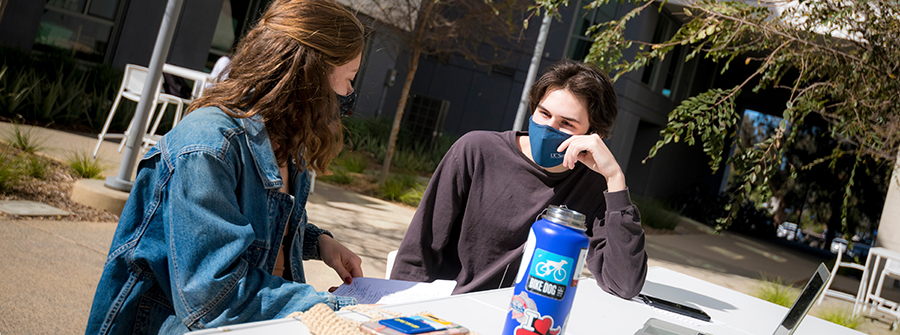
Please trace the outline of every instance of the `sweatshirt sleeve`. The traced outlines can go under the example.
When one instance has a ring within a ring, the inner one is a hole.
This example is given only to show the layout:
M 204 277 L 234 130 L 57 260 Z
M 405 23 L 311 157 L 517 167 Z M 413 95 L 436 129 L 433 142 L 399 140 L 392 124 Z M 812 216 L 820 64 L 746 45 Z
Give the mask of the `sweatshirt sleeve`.
M 641 292 L 647 273 L 647 255 L 644 248 L 645 240 L 644 232 L 641 226 L 640 215 L 636 206 L 632 204 L 628 189 L 616 192 L 604 192 L 606 203 L 606 210 L 601 220 L 597 215 L 594 220 L 587 259 L 587 266 L 596 279 L 598 285 L 605 291 L 625 299 L 630 299 Z
M 456 252 L 452 250 L 458 238 L 461 213 L 465 211 L 465 196 L 469 183 L 469 179 L 464 172 L 465 164 L 464 151 L 460 140 L 452 147 L 442 160 L 432 177 L 399 248 L 391 273 L 391 279 L 424 282 L 430 282 L 440 278 L 442 272 L 452 272 L 448 263 L 458 263 Z

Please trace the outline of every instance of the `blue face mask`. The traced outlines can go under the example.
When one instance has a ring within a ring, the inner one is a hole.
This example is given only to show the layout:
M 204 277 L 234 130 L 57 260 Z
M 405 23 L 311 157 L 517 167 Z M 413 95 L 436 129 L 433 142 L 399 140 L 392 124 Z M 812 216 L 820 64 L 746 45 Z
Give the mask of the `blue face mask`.
M 539 166 L 546 168 L 554 167 L 563 163 L 564 152 L 557 152 L 557 148 L 567 139 L 572 136 L 547 125 L 539 125 L 529 118 L 529 128 L 528 128 L 532 157 Z
M 339 113 L 340 117 L 344 117 L 348 116 L 352 114 L 352 110 L 355 106 L 358 94 L 354 91 L 346 95 L 342 95 L 335 93 L 339 104 Z

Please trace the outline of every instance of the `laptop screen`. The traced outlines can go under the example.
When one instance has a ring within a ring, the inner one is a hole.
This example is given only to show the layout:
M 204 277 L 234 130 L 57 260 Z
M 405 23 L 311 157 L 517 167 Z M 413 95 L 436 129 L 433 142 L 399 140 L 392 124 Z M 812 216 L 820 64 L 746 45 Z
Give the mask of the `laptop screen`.
M 809 311 L 824 287 L 824 283 L 827 282 L 830 275 L 824 264 L 820 264 L 818 268 L 788 312 L 774 333 L 774 335 L 792 335 L 800 323 Z

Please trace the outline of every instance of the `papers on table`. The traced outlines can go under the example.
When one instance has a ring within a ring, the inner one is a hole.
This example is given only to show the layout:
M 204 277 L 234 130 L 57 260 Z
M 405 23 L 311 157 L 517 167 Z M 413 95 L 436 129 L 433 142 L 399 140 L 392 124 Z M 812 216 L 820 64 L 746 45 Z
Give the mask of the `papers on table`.
M 353 278 L 352 284 L 348 285 L 341 285 L 333 294 L 340 296 L 347 296 L 356 298 L 359 304 L 392 304 L 421 301 L 450 296 L 457 283 L 451 280 L 436 280 L 431 283 L 414 282 L 363 277 Z

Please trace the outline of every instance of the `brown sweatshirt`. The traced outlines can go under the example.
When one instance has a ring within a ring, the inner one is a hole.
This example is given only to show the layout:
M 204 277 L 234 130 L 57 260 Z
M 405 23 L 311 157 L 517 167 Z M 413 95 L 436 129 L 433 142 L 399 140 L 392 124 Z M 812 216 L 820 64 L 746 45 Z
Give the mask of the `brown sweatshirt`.
M 473 131 L 460 138 L 445 156 L 432 177 L 398 252 L 391 274 L 392 279 L 428 282 L 438 279 L 456 280 L 458 284 L 453 294 L 511 286 L 517 273 L 531 224 L 548 205 L 563 205 L 586 215 L 587 234 L 590 239 L 587 266 L 601 288 L 617 296 L 628 299 L 640 293 L 647 273 L 647 256 L 644 249 L 644 237 L 638 210 L 631 202 L 628 190 L 608 193 L 605 178 L 578 162 L 574 170 L 559 173 L 546 172 L 518 149 L 515 131 L 499 132 Z

